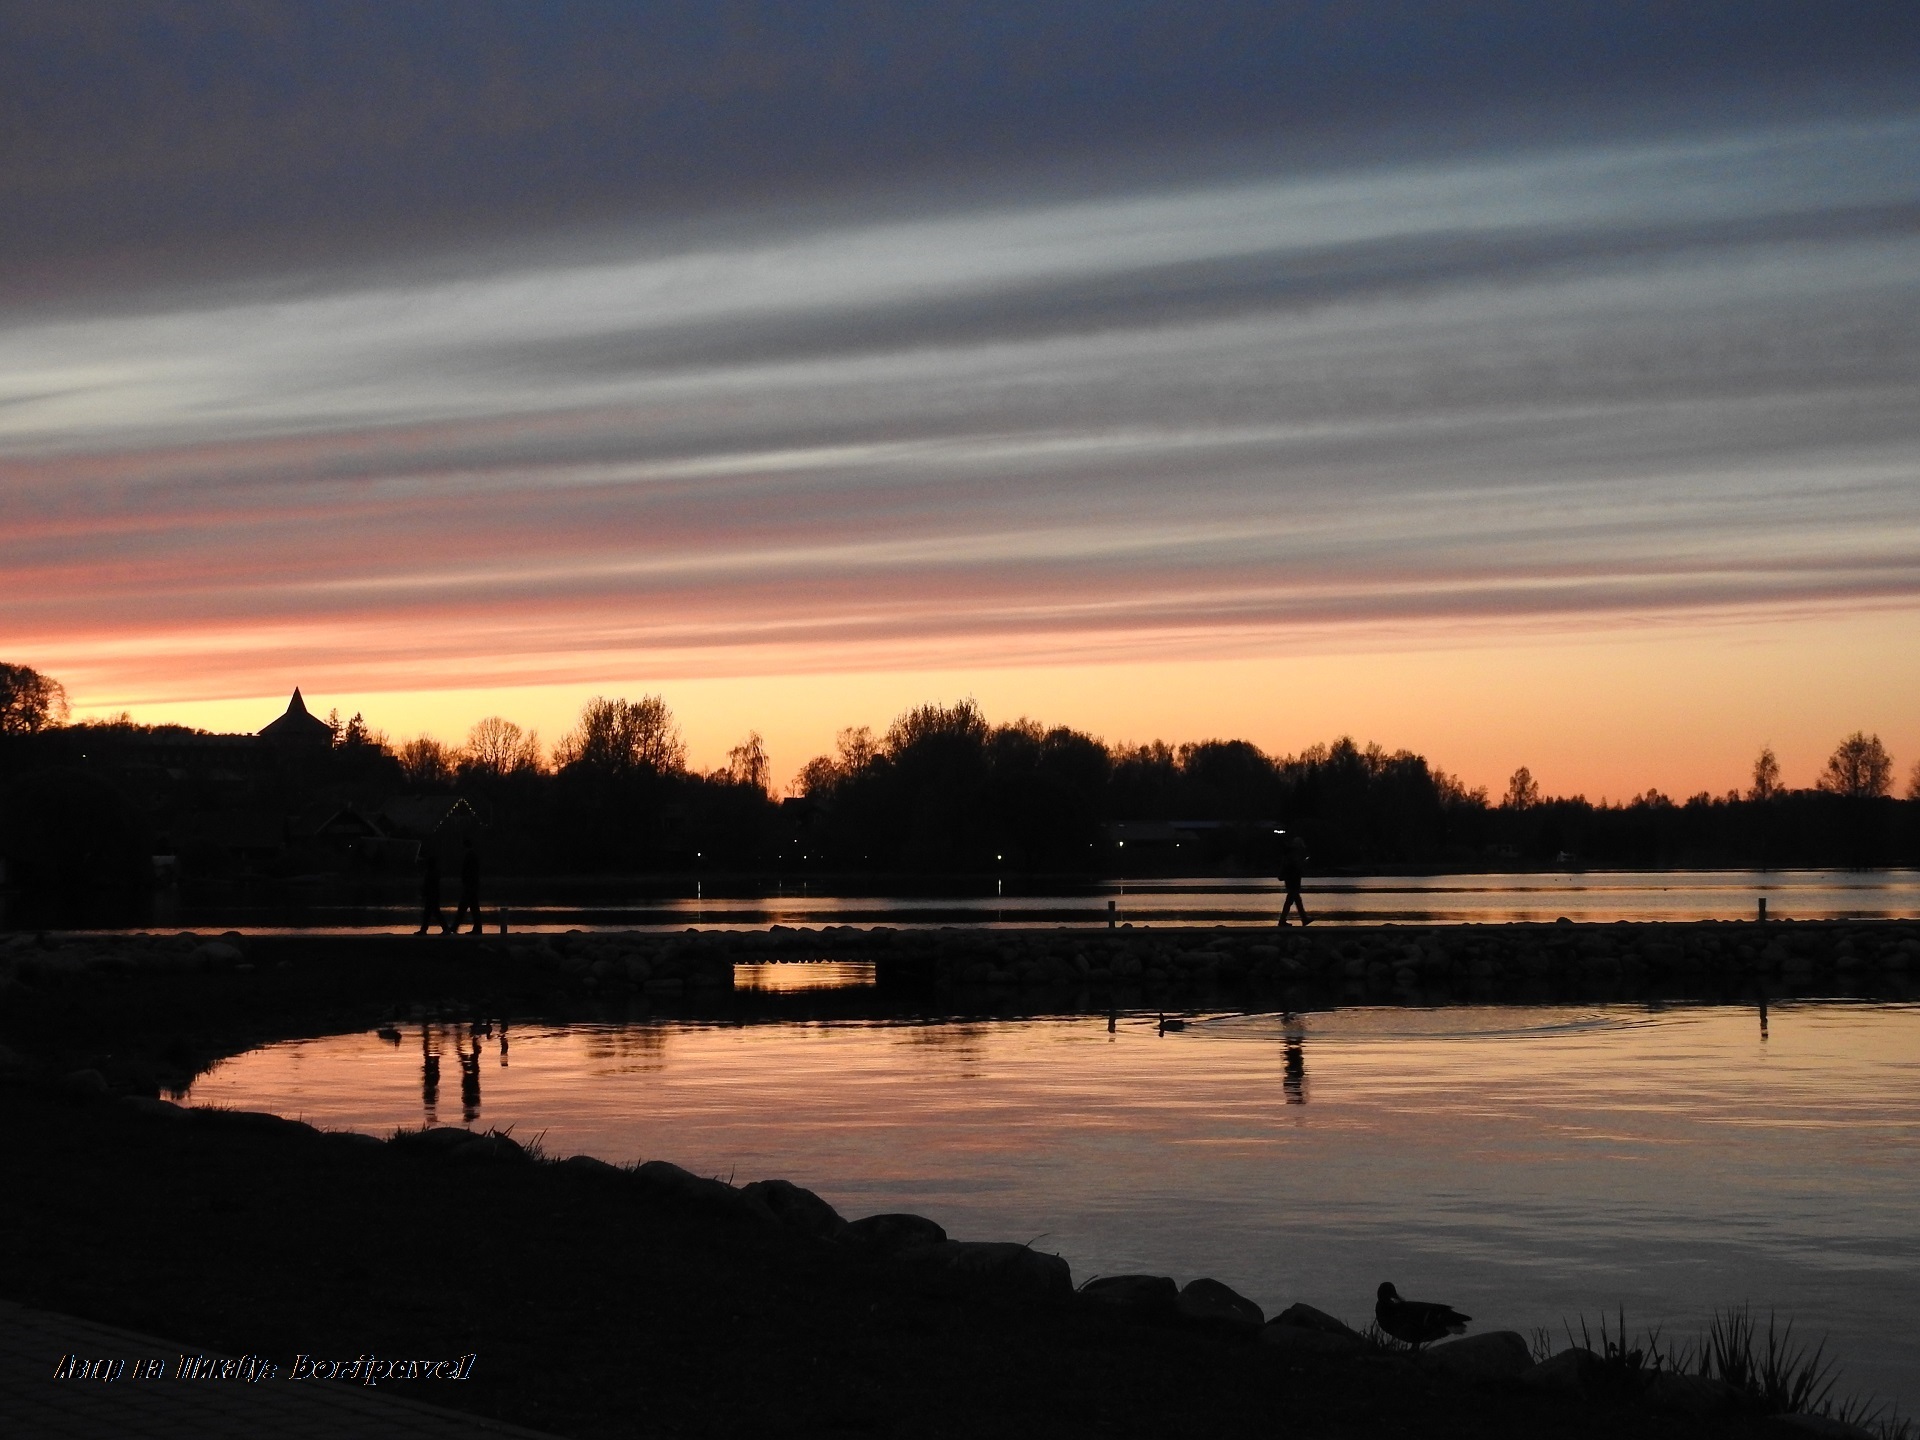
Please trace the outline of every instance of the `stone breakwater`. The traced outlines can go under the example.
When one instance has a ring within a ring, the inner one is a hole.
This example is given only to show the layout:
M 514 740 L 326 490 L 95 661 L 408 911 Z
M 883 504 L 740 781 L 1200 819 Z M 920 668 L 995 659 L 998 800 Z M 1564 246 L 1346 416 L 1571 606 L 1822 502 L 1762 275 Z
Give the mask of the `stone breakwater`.
M 1035 992 L 1175 997 L 1216 991 L 1274 993 L 1297 988 L 1348 998 L 1425 1003 L 1455 995 L 1476 998 L 1554 986 L 1587 990 L 1690 989 L 1759 982 L 1780 993 L 1905 992 L 1909 979 L 1920 983 L 1920 922 L 1783 922 L 1749 923 L 1338 927 L 1284 930 L 1160 928 L 1005 930 L 968 929 L 906 930 L 841 928 L 689 932 L 675 936 L 629 933 L 575 933 L 484 942 L 583 991 L 674 996 L 729 987 L 735 963 L 832 959 L 872 961 L 880 990 L 912 993 Z
M 529 933 L 478 937 L 166 935 L 18 935 L 0 944 L 0 996 L 12 985 L 95 972 L 235 971 L 323 961 L 344 951 L 476 956 L 537 981 L 544 993 L 671 998 L 731 991 L 736 964 L 776 961 L 872 961 L 880 991 L 926 995 L 1028 992 L 1102 1000 L 1214 993 L 1283 994 L 1291 989 L 1340 1000 L 1417 1003 L 1571 990 L 1586 994 L 1689 993 L 1758 986 L 1775 995 L 1871 993 L 1905 996 L 1920 987 L 1920 921 L 1784 921 L 1763 922 L 1338 926 L 1284 929 L 1167 927 L 1004 929 L 787 928 L 739 931 Z

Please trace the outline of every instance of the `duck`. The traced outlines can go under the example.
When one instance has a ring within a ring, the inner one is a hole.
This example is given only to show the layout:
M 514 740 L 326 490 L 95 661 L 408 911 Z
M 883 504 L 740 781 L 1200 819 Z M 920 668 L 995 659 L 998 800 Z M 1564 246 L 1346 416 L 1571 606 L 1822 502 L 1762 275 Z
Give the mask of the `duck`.
M 1384 1333 L 1416 1348 L 1445 1336 L 1463 1334 L 1471 1317 L 1441 1303 L 1404 1300 L 1399 1296 L 1392 1282 L 1384 1282 L 1378 1287 L 1375 1311 L 1376 1322 Z

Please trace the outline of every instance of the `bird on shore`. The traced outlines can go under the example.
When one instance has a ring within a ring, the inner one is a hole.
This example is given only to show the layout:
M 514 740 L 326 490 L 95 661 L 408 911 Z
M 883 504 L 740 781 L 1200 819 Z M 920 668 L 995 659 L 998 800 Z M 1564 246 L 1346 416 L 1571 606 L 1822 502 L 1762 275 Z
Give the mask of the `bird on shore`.
M 1392 1282 L 1384 1282 L 1378 1287 L 1375 1314 L 1376 1321 L 1383 1332 L 1416 1348 L 1445 1336 L 1463 1334 L 1470 1317 L 1445 1304 L 1401 1299 Z

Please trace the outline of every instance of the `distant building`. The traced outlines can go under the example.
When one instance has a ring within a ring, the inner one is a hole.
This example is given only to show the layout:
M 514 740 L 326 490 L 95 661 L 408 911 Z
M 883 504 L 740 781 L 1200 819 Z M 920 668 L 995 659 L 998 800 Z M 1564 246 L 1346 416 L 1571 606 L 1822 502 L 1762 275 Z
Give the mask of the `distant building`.
M 307 710 L 300 690 L 296 686 L 284 714 L 258 731 L 259 738 L 272 744 L 292 748 L 330 748 L 335 742 L 334 728 L 328 723 L 314 716 Z

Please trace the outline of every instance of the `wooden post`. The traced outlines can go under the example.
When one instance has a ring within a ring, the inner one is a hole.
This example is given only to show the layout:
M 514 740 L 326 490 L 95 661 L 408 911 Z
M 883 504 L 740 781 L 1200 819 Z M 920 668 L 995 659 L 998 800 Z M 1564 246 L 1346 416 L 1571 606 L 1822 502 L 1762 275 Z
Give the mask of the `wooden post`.
M 1116 912 L 1117 902 L 1111 899 L 1107 902 L 1108 920 L 1108 928 L 1116 928 Z
M 1757 917 L 1758 923 L 1764 924 L 1767 919 L 1767 902 L 1766 898 L 1762 897 L 1758 900 L 1758 906 Z

